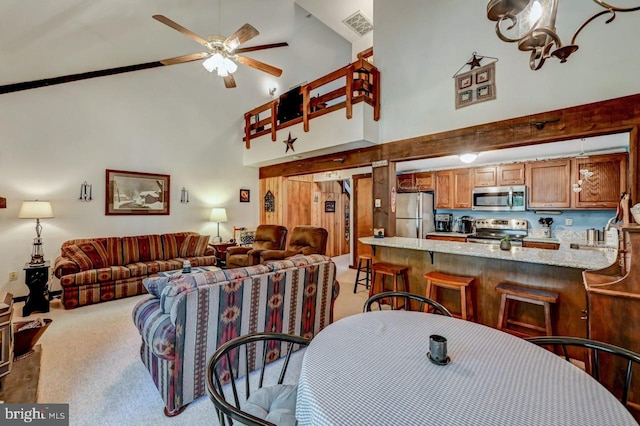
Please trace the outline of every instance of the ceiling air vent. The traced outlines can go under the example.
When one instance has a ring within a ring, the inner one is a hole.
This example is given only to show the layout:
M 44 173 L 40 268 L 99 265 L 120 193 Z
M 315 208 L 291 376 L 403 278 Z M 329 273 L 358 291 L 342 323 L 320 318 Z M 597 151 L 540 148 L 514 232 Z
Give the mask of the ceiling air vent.
M 344 20 L 342 22 L 352 30 L 361 36 L 363 36 L 372 30 L 373 30 L 373 25 L 371 21 L 367 17 L 363 15 L 361 11 L 358 11 L 353 14 Z

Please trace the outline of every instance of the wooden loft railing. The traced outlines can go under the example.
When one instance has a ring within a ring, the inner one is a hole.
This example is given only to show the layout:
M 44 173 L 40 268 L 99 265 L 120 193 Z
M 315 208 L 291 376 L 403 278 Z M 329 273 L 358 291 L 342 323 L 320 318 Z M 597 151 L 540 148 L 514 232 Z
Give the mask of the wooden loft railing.
M 309 120 L 343 108 L 346 108 L 346 119 L 352 119 L 352 105 L 362 102 L 370 104 L 374 110 L 374 120 L 378 121 L 380 117 L 380 73 L 377 68 L 362 57 L 355 62 L 300 87 L 300 91 L 303 97 L 302 110 L 302 116 L 290 120 L 280 124 L 277 119 L 277 114 L 279 99 L 275 99 L 244 114 L 245 122 L 245 134 L 244 139 L 246 148 L 250 150 L 250 140 L 270 133 L 272 141 L 276 141 L 276 131 L 303 122 L 305 132 L 309 132 Z M 341 78 L 345 78 L 345 86 L 340 87 L 323 94 L 312 97 L 311 92 L 318 89 Z M 344 101 L 334 102 L 337 100 L 344 97 Z

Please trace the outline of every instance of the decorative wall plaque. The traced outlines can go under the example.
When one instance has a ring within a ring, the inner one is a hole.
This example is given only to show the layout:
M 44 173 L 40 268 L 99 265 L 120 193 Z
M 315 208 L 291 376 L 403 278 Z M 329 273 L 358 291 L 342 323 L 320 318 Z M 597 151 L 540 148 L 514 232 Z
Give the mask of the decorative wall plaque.
M 273 194 L 270 190 L 268 190 L 264 198 L 264 208 L 265 212 L 275 212 L 275 198 Z

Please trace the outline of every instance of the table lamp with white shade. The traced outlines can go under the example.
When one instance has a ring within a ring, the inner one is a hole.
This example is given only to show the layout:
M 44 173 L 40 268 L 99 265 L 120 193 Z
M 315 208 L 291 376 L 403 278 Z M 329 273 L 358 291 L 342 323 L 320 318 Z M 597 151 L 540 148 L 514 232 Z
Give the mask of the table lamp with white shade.
M 213 222 L 217 222 L 217 236 L 212 240 L 215 242 L 221 242 L 222 240 L 220 236 L 220 226 L 219 228 L 220 223 L 226 223 L 227 219 L 226 208 L 212 208 L 210 217 L 209 221 Z
M 32 200 L 34 201 L 23 201 L 18 217 L 22 219 L 36 219 L 36 238 L 34 238 L 33 247 L 30 264 L 35 265 L 44 263 L 44 255 L 42 245 L 43 245 L 41 235 L 42 227 L 40 223 L 40 219 L 53 218 L 53 213 L 51 203 L 47 201 Z

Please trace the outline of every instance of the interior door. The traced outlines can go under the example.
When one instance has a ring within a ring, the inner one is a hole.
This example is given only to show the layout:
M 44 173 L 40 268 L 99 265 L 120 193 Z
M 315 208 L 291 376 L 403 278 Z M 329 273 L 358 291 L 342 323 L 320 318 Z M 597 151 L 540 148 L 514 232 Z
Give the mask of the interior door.
M 353 214 L 354 222 L 353 227 L 355 235 L 354 244 L 353 262 L 352 267 L 356 267 L 357 260 L 359 254 L 371 254 L 370 246 L 359 242 L 359 237 L 367 237 L 373 235 L 373 180 L 371 174 L 352 175 L 353 183 Z

